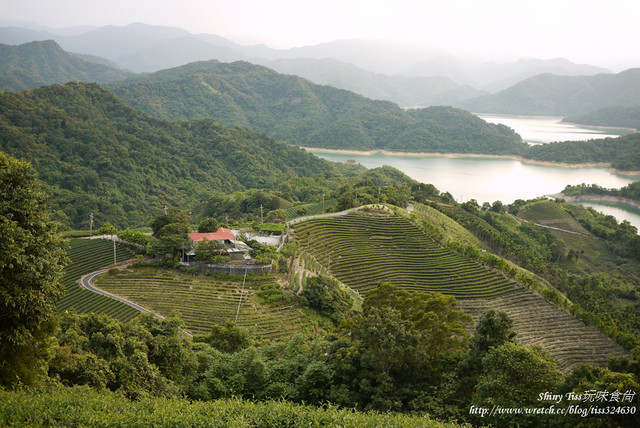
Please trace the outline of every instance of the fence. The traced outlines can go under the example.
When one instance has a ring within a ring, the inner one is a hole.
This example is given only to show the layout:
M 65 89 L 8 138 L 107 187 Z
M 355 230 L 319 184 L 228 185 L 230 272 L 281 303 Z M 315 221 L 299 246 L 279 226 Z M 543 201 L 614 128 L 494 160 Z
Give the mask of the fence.
M 232 275 L 243 275 L 245 272 L 257 275 L 265 274 L 270 272 L 272 268 L 272 264 L 264 265 L 234 265 L 212 264 L 208 264 L 192 262 L 182 262 L 181 265 L 186 268 L 195 267 L 198 269 L 198 274 L 203 275 L 207 272 L 214 273 L 224 273 Z

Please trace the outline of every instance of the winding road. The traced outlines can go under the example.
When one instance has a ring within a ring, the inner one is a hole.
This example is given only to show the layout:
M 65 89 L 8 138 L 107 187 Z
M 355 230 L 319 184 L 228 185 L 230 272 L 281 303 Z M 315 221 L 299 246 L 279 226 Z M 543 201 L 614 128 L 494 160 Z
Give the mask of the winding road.
M 138 304 L 121 297 L 97 288 L 92 283 L 93 279 L 100 275 L 107 273 L 110 269 L 102 269 L 82 276 L 79 281 L 79 284 L 84 288 L 95 293 L 100 294 L 119 301 L 132 307 L 142 312 L 148 313 L 159 319 L 165 319 L 164 317 Z M 181 328 L 180 330 L 186 335 L 193 339 L 193 335 Z M 128 266 L 119 266 L 118 269 L 123 269 Z

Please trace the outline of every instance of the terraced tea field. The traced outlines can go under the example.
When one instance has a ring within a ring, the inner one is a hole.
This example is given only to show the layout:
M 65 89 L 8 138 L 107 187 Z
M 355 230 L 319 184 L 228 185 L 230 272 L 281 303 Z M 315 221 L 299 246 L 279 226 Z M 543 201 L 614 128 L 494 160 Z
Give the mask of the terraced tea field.
M 584 235 L 591 235 L 588 231 L 565 210 L 561 204 L 545 200 L 536 202 L 523 209 L 519 216 L 534 223 Z
M 357 213 L 353 213 L 343 216 L 310 220 L 295 225 L 295 234 L 304 249 L 310 253 L 338 279 L 360 293 L 366 292 L 382 281 L 389 281 L 410 290 L 448 293 L 458 298 L 469 298 L 499 295 L 515 291 L 517 287 L 513 280 L 472 261 L 461 257 L 430 239 L 407 219 L 395 216 L 368 215 Z
M 186 329 L 195 334 L 208 332 L 214 323 L 222 323 L 235 320 L 237 308 L 240 302 L 240 310 L 237 322 L 242 326 L 255 328 L 258 335 L 267 338 L 277 338 L 290 337 L 304 327 L 304 315 L 299 306 L 293 303 L 260 304 L 256 292 L 262 284 L 273 283 L 273 279 L 259 277 L 247 278 L 241 299 L 243 276 L 227 280 L 221 280 L 206 276 L 192 276 L 180 272 L 150 268 L 137 268 L 126 270 L 114 275 L 102 275 L 93 282 L 96 287 L 130 300 L 164 316 L 176 315 L 185 322 Z
M 406 218 L 395 216 L 369 215 L 355 212 L 339 217 L 314 219 L 295 224 L 295 234 L 302 250 L 310 254 L 339 280 L 360 293 L 364 293 L 382 281 L 389 281 L 406 289 L 430 292 L 435 291 L 454 296 L 459 300 L 461 308 L 468 312 L 476 322 L 484 311 L 492 308 L 505 311 L 513 317 L 519 341 L 527 345 L 538 344 L 547 348 L 557 360 L 560 369 L 568 370 L 582 363 L 604 364 L 609 354 L 629 355 L 626 351 L 607 337 L 545 301 L 542 297 L 496 272 L 443 248 L 424 234 Z
M 64 270 L 62 282 L 66 293 L 58 303 L 58 309 L 62 312 L 66 310 L 73 310 L 79 313 L 103 313 L 123 321 L 127 321 L 139 314 L 137 310 L 125 304 L 82 288 L 76 283 L 82 275 L 92 272 L 109 265 L 114 262 L 113 249 L 113 242 L 101 239 L 76 239 L 70 241 L 70 247 L 67 252 L 72 262 Z M 116 253 L 118 262 L 131 259 L 134 255 L 131 251 L 118 244 Z

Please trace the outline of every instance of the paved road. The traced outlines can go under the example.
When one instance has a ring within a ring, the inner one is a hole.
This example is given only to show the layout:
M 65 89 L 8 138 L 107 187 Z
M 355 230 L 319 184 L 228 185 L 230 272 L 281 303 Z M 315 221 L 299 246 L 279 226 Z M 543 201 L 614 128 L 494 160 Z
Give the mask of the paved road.
M 92 280 L 96 277 L 109 271 L 107 269 L 103 269 L 84 275 L 79 281 L 82 287 L 95 293 L 100 294 L 119 301 L 128 305 L 142 312 L 149 313 L 155 317 L 160 319 L 164 319 L 164 317 L 138 304 L 116 295 L 104 291 L 93 286 Z M 181 330 L 183 333 L 192 338 L 192 334 L 182 329 Z M 123 269 L 127 266 L 120 266 L 119 269 Z

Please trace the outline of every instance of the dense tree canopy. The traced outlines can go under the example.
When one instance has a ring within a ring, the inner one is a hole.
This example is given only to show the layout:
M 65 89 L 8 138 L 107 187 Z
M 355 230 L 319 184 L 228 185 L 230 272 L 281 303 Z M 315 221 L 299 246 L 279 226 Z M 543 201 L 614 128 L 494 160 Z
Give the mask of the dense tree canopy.
M 66 262 L 65 243 L 57 233 L 57 224 L 51 221 L 47 198 L 30 164 L 8 156 L 0 152 L 0 363 L 0 385 L 12 385 L 20 382 L 26 384 L 32 383 L 42 371 L 41 363 L 47 356 L 48 338 L 52 331 L 56 309 L 56 303 L 62 292 L 60 281 L 63 268 Z

